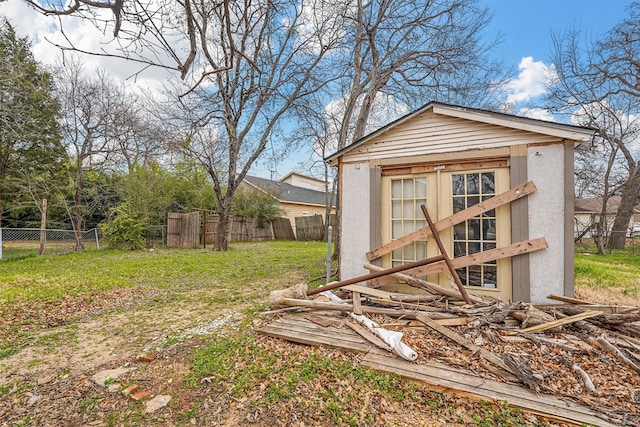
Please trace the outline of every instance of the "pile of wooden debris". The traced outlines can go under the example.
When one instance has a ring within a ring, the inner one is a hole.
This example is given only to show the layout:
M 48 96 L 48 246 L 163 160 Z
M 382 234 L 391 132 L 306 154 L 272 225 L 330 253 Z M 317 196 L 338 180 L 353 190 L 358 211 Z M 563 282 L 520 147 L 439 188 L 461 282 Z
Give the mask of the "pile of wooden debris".
M 547 248 L 546 239 L 540 238 L 453 259 L 449 258 L 439 236 L 439 232 L 504 204 L 525 196 L 536 190 L 533 183 L 529 182 L 467 208 L 434 224 L 425 207 L 421 207 L 428 225 L 366 254 L 371 261 L 420 239 L 433 237 L 441 255 L 387 269 L 370 264 L 364 265 L 371 273 L 309 291 L 305 284 L 272 293 L 269 300 L 274 308 L 270 313 L 289 313 L 259 331 L 299 343 L 327 345 L 366 354 L 359 362 L 365 365 L 429 383 L 433 387 L 486 400 L 503 401 L 566 424 L 587 425 L 640 425 L 640 308 L 599 305 L 560 296 L 549 296 L 563 304 L 536 306 L 520 302 L 512 303 L 468 294 L 456 273 L 457 269 Z M 448 271 L 457 287 L 446 288 L 419 278 Z M 397 280 L 419 292 L 389 292 L 378 288 Z
M 453 391 L 485 400 L 506 401 L 513 405 L 566 424 L 617 425 L 640 425 L 640 307 L 608 306 L 552 295 L 561 304 L 538 306 L 519 302 L 511 303 L 468 295 L 473 304 L 464 304 L 462 295 L 452 288 L 420 295 L 388 292 L 365 286 L 337 282 L 309 292 L 304 284 L 271 294 L 270 301 L 279 319 L 260 329 L 262 333 L 300 343 L 328 345 L 366 355 L 359 363 L 378 369 L 389 371 L 431 384 L 436 389 Z M 397 335 L 389 340 L 382 331 L 390 331 Z M 393 342 L 399 335 L 401 343 Z M 312 300 L 309 295 L 320 294 Z

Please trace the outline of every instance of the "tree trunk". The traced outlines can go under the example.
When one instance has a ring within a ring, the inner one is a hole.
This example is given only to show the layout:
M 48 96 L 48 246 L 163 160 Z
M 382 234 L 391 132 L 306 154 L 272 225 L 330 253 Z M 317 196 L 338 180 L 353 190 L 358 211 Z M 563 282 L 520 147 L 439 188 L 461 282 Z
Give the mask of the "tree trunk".
M 595 243 L 599 254 L 602 255 L 606 254 L 606 231 L 607 227 L 606 222 L 606 214 L 601 212 L 600 216 L 596 225 L 596 230 Z M 603 205 L 606 205 L 606 201 L 607 199 L 603 197 Z
M 46 228 L 47 206 L 47 198 L 43 198 L 41 206 L 41 223 L 40 234 L 39 253 L 38 251 L 39 256 L 43 256 L 45 252 L 46 242 Z
M 83 173 L 82 169 L 81 160 L 79 160 L 76 181 L 75 198 L 74 203 L 75 201 L 75 213 L 74 234 L 76 242 L 75 249 L 77 251 L 81 251 L 85 248 L 82 242 L 82 230 L 84 215 L 82 211 L 82 199 L 81 197 L 83 185 Z
M 231 200 L 227 193 L 220 204 L 219 219 L 215 245 L 214 244 L 213 251 L 228 251 L 228 238 L 230 223 Z
M 640 193 L 640 168 L 636 167 L 633 172 L 633 176 L 625 183 L 621 196 L 620 205 L 616 214 L 610 237 L 608 241 L 608 249 L 625 249 L 626 237 L 628 232 L 630 221 L 633 215 L 635 205 Z

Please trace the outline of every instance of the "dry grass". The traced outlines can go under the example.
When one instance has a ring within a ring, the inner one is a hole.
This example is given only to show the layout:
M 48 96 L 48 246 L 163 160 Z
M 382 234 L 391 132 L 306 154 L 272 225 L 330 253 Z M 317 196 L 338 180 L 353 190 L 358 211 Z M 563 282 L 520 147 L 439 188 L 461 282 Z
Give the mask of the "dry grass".
M 619 287 L 599 288 L 594 288 L 583 286 L 576 284 L 575 295 L 576 298 L 600 304 L 605 304 L 629 306 L 638 306 L 640 303 L 638 294 L 629 295 L 624 293 L 624 288 Z
M 637 306 L 640 302 L 640 258 L 635 247 L 631 246 L 627 249 L 604 255 L 596 255 L 592 253 L 579 253 L 575 255 L 575 294 L 578 298 L 602 304 L 624 305 Z

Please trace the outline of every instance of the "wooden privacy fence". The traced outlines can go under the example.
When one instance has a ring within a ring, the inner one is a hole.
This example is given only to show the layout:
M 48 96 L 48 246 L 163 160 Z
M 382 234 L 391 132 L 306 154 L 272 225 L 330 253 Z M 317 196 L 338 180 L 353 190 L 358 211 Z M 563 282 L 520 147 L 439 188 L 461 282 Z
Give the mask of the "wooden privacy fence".
M 252 218 L 232 215 L 230 218 L 229 235 L 229 242 L 246 242 L 268 240 L 274 239 L 272 227 L 270 222 L 260 229 L 257 218 Z M 218 233 L 219 215 L 206 215 L 206 219 L 204 226 L 203 235 L 205 236 L 204 245 L 215 243 Z
M 324 240 L 324 223 L 321 215 L 316 215 L 312 216 L 295 217 L 297 240 L 302 241 L 320 241 Z
M 175 247 L 198 248 L 200 244 L 200 232 L 201 224 L 199 212 L 195 212 L 186 214 L 176 213 L 168 213 L 167 224 L 167 247 Z
M 279 217 L 272 220 L 272 224 L 274 236 L 275 239 L 290 240 L 296 240 L 296 238 L 292 228 L 291 223 L 289 219 L 284 217 Z
M 208 244 L 213 244 L 216 240 L 218 231 L 219 215 L 208 215 L 204 214 L 204 222 L 199 212 L 185 214 L 177 213 L 169 213 L 167 220 L 167 247 L 175 247 L 198 248 L 201 243 Z M 274 239 L 271 224 L 267 224 L 264 228 L 260 228 L 256 218 L 250 218 L 239 216 L 230 216 L 229 239 L 230 242 L 239 242 L 269 240 Z

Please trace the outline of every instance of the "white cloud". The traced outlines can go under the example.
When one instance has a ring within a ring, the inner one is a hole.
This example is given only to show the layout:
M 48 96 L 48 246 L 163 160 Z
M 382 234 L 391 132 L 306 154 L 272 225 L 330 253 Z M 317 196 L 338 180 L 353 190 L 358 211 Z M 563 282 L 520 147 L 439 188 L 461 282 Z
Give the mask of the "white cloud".
M 5 15 L 20 37 L 28 37 L 32 44 L 32 51 L 35 59 L 45 65 L 54 65 L 61 59 L 62 51 L 53 44 L 69 46 L 69 41 L 78 48 L 90 52 L 117 53 L 119 46 L 118 40 L 114 39 L 111 28 L 98 29 L 90 20 L 69 16 L 53 17 L 44 15 L 36 11 L 21 0 L 5 0 L 0 3 L 0 15 Z M 154 92 L 160 91 L 163 81 L 169 78 L 177 76 L 177 72 L 173 72 L 157 67 L 147 67 L 143 65 L 121 59 L 106 56 L 82 55 L 81 59 L 88 73 L 99 68 L 105 70 L 113 78 L 117 80 L 126 80 L 129 87 L 135 88 L 148 89 Z M 106 9 L 96 9 L 95 14 L 105 19 L 110 19 L 112 12 Z M 159 59 L 168 62 L 168 55 Z M 60 23 L 64 29 L 64 35 L 60 30 Z M 123 29 L 128 24 L 123 21 Z
M 528 101 L 532 98 L 545 94 L 547 83 L 556 79 L 556 73 L 554 65 L 547 65 L 540 61 L 534 61 L 532 56 L 522 58 L 519 64 L 519 74 L 517 78 L 509 80 L 506 84 L 504 88 L 507 95 L 507 103 L 515 105 L 515 104 Z
M 542 108 L 521 108 L 516 115 L 520 116 L 535 119 L 549 121 L 553 122 L 556 121 L 553 115 L 550 110 Z

